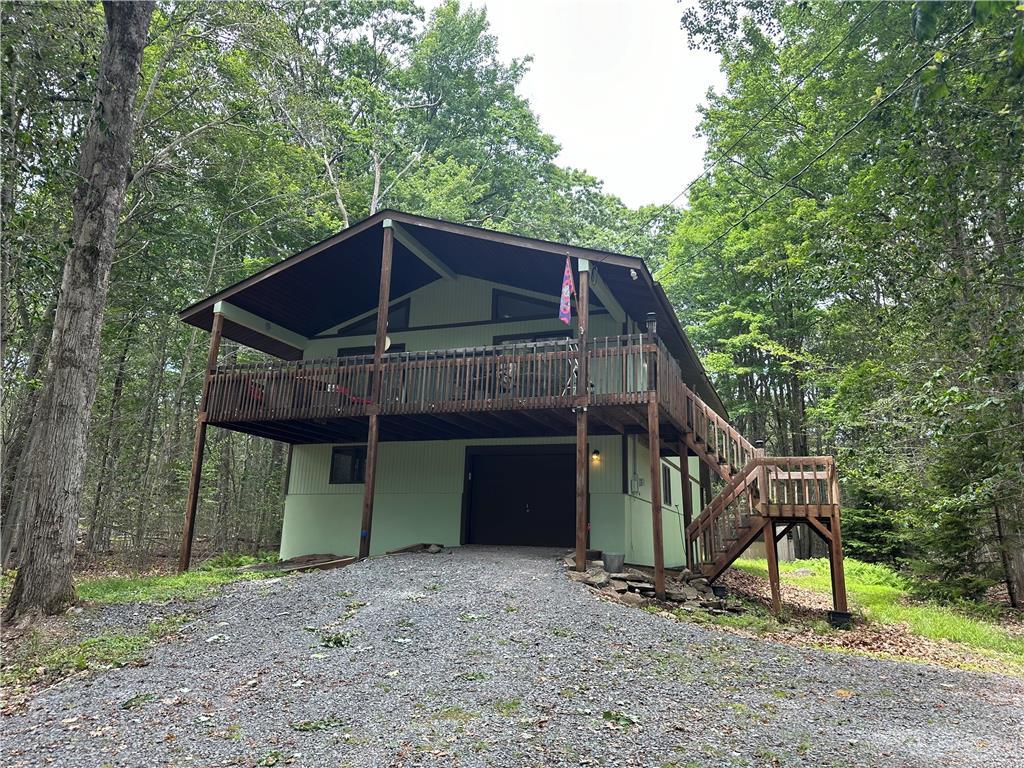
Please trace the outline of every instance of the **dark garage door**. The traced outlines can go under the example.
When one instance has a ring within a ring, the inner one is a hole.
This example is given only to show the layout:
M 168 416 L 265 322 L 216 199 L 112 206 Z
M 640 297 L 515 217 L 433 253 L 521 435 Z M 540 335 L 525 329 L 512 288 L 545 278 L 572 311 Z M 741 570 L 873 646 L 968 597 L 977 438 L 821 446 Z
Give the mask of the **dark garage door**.
M 575 455 L 573 450 L 563 451 L 545 445 L 507 453 L 482 453 L 469 456 L 469 499 L 467 519 L 467 544 L 572 547 L 575 540 Z

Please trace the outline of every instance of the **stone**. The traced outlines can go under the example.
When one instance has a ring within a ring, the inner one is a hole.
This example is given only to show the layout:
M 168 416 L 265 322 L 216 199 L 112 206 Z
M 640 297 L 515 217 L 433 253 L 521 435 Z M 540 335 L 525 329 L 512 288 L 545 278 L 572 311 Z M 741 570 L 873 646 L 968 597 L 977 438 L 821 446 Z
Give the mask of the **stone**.
M 626 581 L 634 580 L 635 577 L 631 574 L 626 572 L 613 572 L 608 574 L 610 578 L 619 580 Z
M 666 593 L 666 597 L 669 601 L 676 602 L 686 602 L 688 598 L 686 594 L 681 591 L 673 590 L 667 590 Z
M 698 577 L 689 580 L 690 586 L 698 588 L 705 587 L 710 588 L 710 584 L 707 578 L 702 577 Z
M 583 582 L 587 585 L 600 588 L 606 586 L 609 582 L 608 574 L 601 570 L 602 571 L 591 572 L 587 571 L 584 575 Z
M 575 556 L 567 556 L 563 558 L 563 565 L 568 568 L 575 568 Z
M 718 600 L 703 600 L 699 603 L 701 607 L 709 610 L 723 612 L 723 605 L 722 601 Z
M 617 593 L 623 593 L 628 591 L 628 584 L 624 581 L 610 576 L 609 583 L 609 587 Z
M 577 582 L 582 582 L 589 577 L 586 572 L 579 572 L 571 569 L 568 573 L 569 578 Z
M 626 591 L 628 592 L 623 593 L 618 596 L 619 601 L 627 605 L 634 606 L 642 606 L 647 602 L 643 597 L 635 593 Z
M 687 601 L 695 601 L 700 600 L 701 594 L 698 590 L 691 587 L 685 587 L 680 590 L 686 597 Z
M 431 554 L 435 554 L 440 553 L 443 549 L 442 545 L 436 544 L 431 544 L 426 547 L 426 552 Z
M 631 591 L 653 590 L 653 585 L 648 582 L 640 581 L 630 580 L 626 582 L 628 589 L 633 590 Z

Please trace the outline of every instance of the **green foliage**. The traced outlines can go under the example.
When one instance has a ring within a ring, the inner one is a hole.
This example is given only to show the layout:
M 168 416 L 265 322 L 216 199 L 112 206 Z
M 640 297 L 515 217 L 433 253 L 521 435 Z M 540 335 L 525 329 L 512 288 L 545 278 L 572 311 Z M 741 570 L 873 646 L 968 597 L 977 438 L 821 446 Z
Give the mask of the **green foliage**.
M 82 580 L 77 586 L 78 597 L 84 601 L 105 604 L 168 602 L 173 600 L 194 601 L 211 593 L 219 586 L 241 580 L 255 580 L 279 575 L 273 572 L 251 572 L 241 573 L 235 570 L 210 568 L 175 574 L 137 577 L 105 577 Z
M 43 684 L 51 684 L 75 672 L 121 667 L 139 663 L 145 652 L 153 642 L 177 633 L 191 616 L 184 613 L 151 621 L 145 632 L 134 634 L 109 631 L 70 641 L 66 638 L 46 636 L 40 629 L 32 629 L 28 636 L 19 642 L 5 660 L 0 672 L 0 684 L 11 686 L 14 693 Z M 128 700 L 124 706 L 129 709 L 145 702 Z
M 1017 662 L 1024 662 L 1024 639 L 1013 635 L 997 623 L 998 609 L 992 606 L 965 601 L 949 604 L 941 604 L 913 599 L 910 585 L 905 578 L 888 567 L 847 558 L 845 571 L 848 594 L 852 605 L 870 621 L 886 624 L 905 624 L 913 633 L 922 637 L 959 643 L 976 650 L 1006 654 Z M 782 581 L 827 594 L 831 592 L 828 559 L 817 559 L 779 563 Z M 734 566 L 767 579 L 767 566 L 765 560 L 739 559 Z M 812 570 L 811 575 L 802 575 L 805 569 Z
M 846 506 L 842 511 L 842 520 L 845 554 L 864 562 L 875 562 L 898 567 L 904 564 L 907 558 L 910 536 L 905 522 L 900 521 L 901 514 L 898 510 L 886 509 L 871 505 L 865 505 L 858 508 Z
M 271 564 L 279 561 L 278 553 L 271 551 L 266 551 L 253 555 L 225 552 L 203 561 L 197 570 L 206 571 L 214 571 L 247 566 L 265 564 Z
M 846 550 L 862 559 L 909 566 L 923 588 L 948 597 L 973 597 L 997 581 L 1012 581 L 1024 600 L 1024 515 L 1024 480 L 1019 470 L 1024 450 L 1024 250 L 1024 87 L 1012 62 L 1024 22 L 1024 9 L 1014 3 L 794 4 L 700 0 L 682 15 L 691 44 L 719 51 L 729 85 L 709 99 L 700 129 L 716 167 L 693 188 L 660 272 L 741 433 L 767 439 L 769 453 L 837 455 L 844 506 Z M 803 173 L 806 163 L 839 140 Z

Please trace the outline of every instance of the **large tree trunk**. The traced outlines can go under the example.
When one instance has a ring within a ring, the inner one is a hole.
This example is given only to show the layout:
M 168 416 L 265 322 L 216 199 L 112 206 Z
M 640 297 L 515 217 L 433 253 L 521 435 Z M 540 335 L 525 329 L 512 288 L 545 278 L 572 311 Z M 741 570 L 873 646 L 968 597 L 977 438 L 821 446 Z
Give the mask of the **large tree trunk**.
M 128 176 L 135 96 L 139 86 L 142 59 L 154 2 L 104 2 L 106 31 L 92 113 L 83 138 L 79 166 L 80 180 L 75 193 L 72 228 L 72 247 L 66 262 L 57 305 L 46 378 L 30 445 L 31 457 L 22 524 L 20 565 L 6 613 L 8 619 L 32 613 L 59 613 L 74 597 L 72 568 L 83 479 L 90 414 L 95 396 L 101 329 L 118 226 Z

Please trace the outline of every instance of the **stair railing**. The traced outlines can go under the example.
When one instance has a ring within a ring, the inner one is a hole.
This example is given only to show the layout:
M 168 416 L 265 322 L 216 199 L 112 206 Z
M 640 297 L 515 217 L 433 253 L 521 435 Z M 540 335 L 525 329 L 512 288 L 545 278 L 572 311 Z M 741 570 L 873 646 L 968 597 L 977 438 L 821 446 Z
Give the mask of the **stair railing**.
M 830 456 L 809 456 L 805 457 L 756 457 L 747 462 L 702 510 L 686 529 L 686 540 L 694 567 L 700 569 L 710 578 L 714 578 L 737 558 L 749 543 L 758 520 L 766 517 L 794 520 L 828 517 L 839 513 L 839 485 L 834 459 Z
M 755 447 L 729 423 L 686 385 L 678 363 L 659 338 L 658 343 L 657 385 L 659 400 L 672 418 L 698 442 L 702 444 L 706 452 L 734 469 L 743 467 L 756 456 Z

